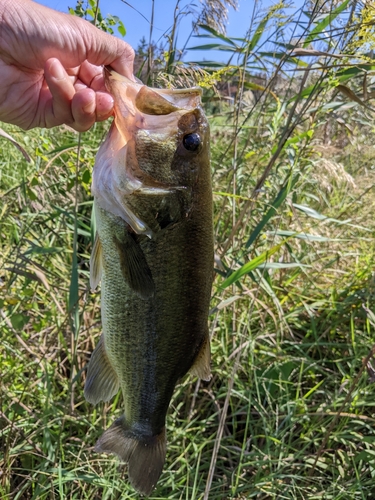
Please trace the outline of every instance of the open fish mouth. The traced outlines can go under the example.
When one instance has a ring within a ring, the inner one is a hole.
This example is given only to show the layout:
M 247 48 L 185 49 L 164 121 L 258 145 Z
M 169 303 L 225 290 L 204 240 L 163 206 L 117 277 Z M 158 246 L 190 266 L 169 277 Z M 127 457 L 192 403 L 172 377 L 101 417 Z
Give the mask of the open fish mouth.
M 151 88 L 138 81 L 134 82 L 106 67 L 105 72 L 105 82 L 107 90 L 114 96 L 115 104 L 115 121 L 124 139 L 131 138 L 135 131 L 143 129 L 150 134 L 155 133 L 169 135 L 176 130 L 178 121 L 182 115 L 197 108 L 200 103 L 202 91 L 198 86 L 186 89 L 159 89 Z
M 186 89 L 152 89 L 141 83 L 133 81 L 114 72 L 110 67 L 105 67 L 105 81 L 108 91 L 113 95 L 115 103 L 115 116 L 108 136 L 97 154 L 93 176 L 92 192 L 96 199 L 99 206 L 115 215 L 121 216 L 137 234 L 144 234 L 152 238 L 152 230 L 131 210 L 126 202 L 126 197 L 135 193 L 144 194 L 164 195 L 175 189 L 186 189 L 182 186 L 163 183 L 147 174 L 138 161 L 136 147 L 137 138 L 142 135 L 149 140 L 152 150 L 152 144 L 168 144 L 169 148 L 176 147 L 179 135 L 178 133 L 180 120 L 185 115 L 190 114 L 193 118 L 194 110 L 199 109 L 202 90 L 198 87 Z M 170 140 L 175 136 L 175 142 Z
M 202 92 L 201 87 L 195 87 L 180 89 L 160 89 L 148 87 L 138 80 L 133 81 L 115 72 L 108 66 L 104 67 L 105 77 L 105 83 L 106 87 L 115 97 L 115 102 L 117 102 L 116 98 L 119 92 L 123 91 L 126 86 L 125 94 L 121 95 L 121 100 L 124 101 L 124 95 L 127 95 L 131 101 L 135 103 L 139 110 L 151 115 L 164 115 L 185 108 L 186 110 L 194 108 L 199 105 Z

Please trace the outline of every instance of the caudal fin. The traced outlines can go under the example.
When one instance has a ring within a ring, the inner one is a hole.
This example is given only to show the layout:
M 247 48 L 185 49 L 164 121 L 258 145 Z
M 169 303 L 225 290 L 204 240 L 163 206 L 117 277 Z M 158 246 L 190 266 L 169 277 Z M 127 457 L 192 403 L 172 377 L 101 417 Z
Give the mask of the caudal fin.
M 111 427 L 104 432 L 95 445 L 95 451 L 118 455 L 124 461 L 128 463 L 128 473 L 130 482 L 135 489 L 142 495 L 149 496 L 154 488 L 161 474 L 165 460 L 166 450 L 166 434 L 165 427 L 159 435 L 151 436 L 145 436 L 133 431 L 127 427 L 124 416 L 114 422 Z

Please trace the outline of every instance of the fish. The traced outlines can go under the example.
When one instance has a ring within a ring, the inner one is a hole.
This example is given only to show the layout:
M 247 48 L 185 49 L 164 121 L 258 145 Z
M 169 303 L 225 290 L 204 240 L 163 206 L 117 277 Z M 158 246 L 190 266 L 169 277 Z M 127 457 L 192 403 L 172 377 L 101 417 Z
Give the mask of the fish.
M 124 412 L 101 436 L 93 449 L 97 452 L 116 455 L 127 464 L 130 484 L 142 495 L 150 496 L 162 472 L 166 457 L 166 415 L 176 384 L 188 373 L 210 381 L 210 345 L 208 319 L 214 268 L 213 208 L 210 163 L 210 136 L 209 125 L 201 105 L 201 91 L 198 87 L 186 89 L 153 89 L 137 81 L 130 80 L 105 67 L 106 87 L 114 98 L 114 119 L 107 137 L 99 149 L 94 166 L 92 187 L 97 232 L 90 260 L 90 287 L 94 290 L 101 281 L 101 303 L 102 335 L 89 360 L 84 390 L 85 399 L 92 404 L 109 401 L 122 389 Z

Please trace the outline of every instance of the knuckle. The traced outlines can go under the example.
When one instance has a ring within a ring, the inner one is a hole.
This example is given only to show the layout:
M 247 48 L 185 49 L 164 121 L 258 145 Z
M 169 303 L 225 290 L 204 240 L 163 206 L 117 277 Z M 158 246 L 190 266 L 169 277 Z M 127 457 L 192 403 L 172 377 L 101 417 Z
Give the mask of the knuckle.
M 125 53 L 125 54 L 128 60 L 133 61 L 135 57 L 135 52 L 133 48 L 129 45 L 127 43 L 127 47 Z

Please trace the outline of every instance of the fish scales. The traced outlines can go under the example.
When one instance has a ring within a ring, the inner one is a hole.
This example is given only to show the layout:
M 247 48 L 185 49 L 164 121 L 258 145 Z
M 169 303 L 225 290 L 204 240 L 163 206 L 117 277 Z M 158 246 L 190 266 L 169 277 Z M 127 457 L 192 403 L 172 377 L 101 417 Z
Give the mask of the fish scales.
M 86 399 L 93 403 L 110 400 L 121 387 L 124 403 L 124 414 L 100 437 L 95 450 L 116 454 L 129 464 L 129 480 L 141 494 L 149 495 L 155 486 L 164 465 L 166 449 L 165 421 L 169 405 L 176 384 L 188 371 L 209 380 L 209 355 L 208 316 L 213 270 L 213 238 L 211 178 L 209 156 L 209 128 L 201 107 L 197 88 L 181 91 L 157 91 L 127 80 L 111 72 L 107 73 L 107 84 L 115 99 L 115 120 L 108 137 L 98 153 L 94 171 L 93 188 L 97 235 L 91 258 L 91 284 L 93 289 L 101 279 L 103 335 L 89 362 L 85 391 Z

